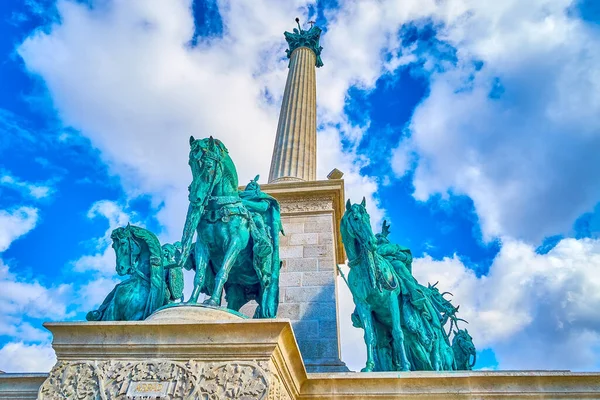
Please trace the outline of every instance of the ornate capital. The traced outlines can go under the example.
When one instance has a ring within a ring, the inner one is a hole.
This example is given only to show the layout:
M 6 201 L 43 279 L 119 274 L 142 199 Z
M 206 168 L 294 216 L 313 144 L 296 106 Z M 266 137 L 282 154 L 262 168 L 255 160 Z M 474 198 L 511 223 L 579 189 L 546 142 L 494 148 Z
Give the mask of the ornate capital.
M 316 61 L 315 66 L 318 68 L 324 65 L 320 56 L 322 49 L 319 43 L 320 37 L 322 30 L 313 24 L 309 30 L 304 30 L 300 27 L 299 20 L 295 19 L 298 24 L 298 29 L 294 28 L 292 33 L 285 31 L 284 35 L 289 47 L 286 51 L 287 57 L 291 58 L 292 53 L 299 47 L 306 47 L 312 50 L 316 56 Z

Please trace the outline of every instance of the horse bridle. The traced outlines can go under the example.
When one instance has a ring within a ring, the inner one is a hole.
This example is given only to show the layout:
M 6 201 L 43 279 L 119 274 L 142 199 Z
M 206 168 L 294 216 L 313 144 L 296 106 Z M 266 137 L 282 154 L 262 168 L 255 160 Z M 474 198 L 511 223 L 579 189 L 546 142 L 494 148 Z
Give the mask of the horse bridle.
M 368 250 L 366 243 L 362 243 L 356 239 L 360 238 L 355 233 L 353 228 L 351 229 L 347 229 L 354 239 L 358 241 L 361 250 L 360 255 L 353 260 L 348 260 L 348 264 L 350 268 L 360 264 L 360 263 L 364 258 L 368 262 L 372 262 L 374 267 L 373 276 L 372 278 L 370 276 L 370 272 L 369 275 L 370 279 L 372 279 L 374 279 L 373 286 L 380 291 L 382 290 L 381 283 L 381 273 L 377 267 L 377 262 L 374 256 L 376 252 L 375 250 Z M 398 289 L 398 282 L 395 283 L 397 284 L 393 287 L 386 283 L 386 290 L 392 291 Z M 347 225 L 352 226 L 349 221 Z M 372 260 L 367 259 L 370 257 Z
M 133 253 L 133 249 L 132 242 L 139 246 L 133 237 L 133 236 L 130 231 L 127 238 L 129 249 L 129 260 L 131 268 L 130 275 L 134 275 L 150 283 L 150 279 L 143 274 L 141 273 L 137 267 L 137 263 L 134 264 Z

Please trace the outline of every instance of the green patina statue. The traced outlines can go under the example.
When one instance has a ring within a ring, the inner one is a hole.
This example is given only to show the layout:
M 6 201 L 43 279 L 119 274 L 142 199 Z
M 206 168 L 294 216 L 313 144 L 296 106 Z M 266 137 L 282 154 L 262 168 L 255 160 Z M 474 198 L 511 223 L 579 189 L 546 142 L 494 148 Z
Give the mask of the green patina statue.
M 455 317 L 459 307 L 454 307 L 434 285 L 421 286 L 412 275 L 412 256 L 410 250 L 389 241 L 390 226 L 384 221 L 381 234 L 373 235 L 364 198 L 361 204 L 352 204 L 348 200 L 341 224 L 342 240 L 348 257 L 350 270 L 347 282 L 353 296 L 356 308 L 352 316 L 354 326 L 364 329 L 367 348 L 367 361 L 364 371 L 423 370 L 446 370 L 471 369 L 476 361 L 470 362 L 470 356 L 476 354 L 471 338 L 466 331 L 455 331 L 452 345 L 449 337 L 453 328 L 461 319 Z M 450 321 L 450 328 L 447 333 L 444 326 Z
M 322 48 L 319 43 L 322 30 L 311 22 L 311 28 L 308 30 L 303 30 L 300 25 L 298 17 L 296 21 L 298 25 L 298 29 L 294 28 L 292 33 L 285 31 L 284 35 L 289 47 L 286 51 L 287 57 L 291 58 L 293 51 L 300 47 L 306 47 L 312 50 L 316 56 L 316 61 L 315 66 L 318 68 L 324 65 L 321 58 L 321 54 Z
M 254 318 L 275 318 L 278 309 L 280 264 L 279 253 L 279 234 L 282 230 L 278 201 L 262 192 L 256 178 L 248 184 L 244 191 L 238 192 L 238 179 L 236 169 L 223 143 L 212 138 L 197 140 L 191 137 L 189 160 L 193 178 L 189 190 L 189 206 L 183 233 L 180 266 L 195 269 L 194 287 L 189 302 L 196 303 L 201 292 L 210 296 L 203 303 L 220 307 L 223 290 L 226 296 L 227 308 L 237 311 L 250 300 L 256 300 L 258 304 Z M 198 240 L 193 244 L 194 233 L 198 234 Z M 190 254 L 193 260 L 189 261 Z
M 176 263 L 177 253 L 175 245 L 165 245 L 161 248 L 159 241 L 153 233 L 137 226 L 129 225 L 116 229 L 112 233 L 111 238 L 113 242 L 112 246 L 116 254 L 116 272 L 122 276 L 130 274 L 130 278 L 120 283 L 112 290 L 98 309 L 88 313 L 86 319 L 90 321 L 130 321 L 143 320 L 159 308 L 182 297 L 183 277 L 181 270 Z

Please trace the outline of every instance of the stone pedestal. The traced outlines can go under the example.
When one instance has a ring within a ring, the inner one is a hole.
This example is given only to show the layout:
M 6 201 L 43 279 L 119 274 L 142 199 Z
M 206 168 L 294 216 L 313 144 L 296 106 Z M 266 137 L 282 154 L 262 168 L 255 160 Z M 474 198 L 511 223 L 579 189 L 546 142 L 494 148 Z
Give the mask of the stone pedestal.
M 336 373 L 306 373 L 289 320 L 253 320 L 218 309 L 195 306 L 179 306 L 160 310 L 144 322 L 81 322 L 49 323 L 45 325 L 53 334 L 53 346 L 59 360 L 49 374 L 0 374 L 0 399 L 69 399 L 172 399 L 202 400 L 209 399 L 279 400 L 440 399 L 600 399 L 600 373 L 572 373 L 568 371 L 470 371 L 436 372 Z
M 341 359 L 337 294 L 337 273 L 336 263 L 345 263 L 345 257 L 339 231 L 339 226 L 344 208 L 344 187 L 343 180 L 327 180 L 307 182 L 283 182 L 276 184 L 262 185 L 261 189 L 273 196 L 280 202 L 282 219 L 285 235 L 280 238 L 280 256 L 283 263 L 280 279 L 280 303 L 277 317 L 291 320 L 301 353 L 308 372 L 336 372 L 349 371 Z
M 38 399 L 115 399 L 138 398 L 205 399 L 289 399 L 298 397 L 300 386 L 298 379 L 305 373 L 289 322 L 278 320 L 250 320 L 223 310 L 198 306 L 178 306 L 159 310 L 144 322 L 85 322 L 44 324 L 54 335 L 53 345 L 58 361 L 41 387 Z

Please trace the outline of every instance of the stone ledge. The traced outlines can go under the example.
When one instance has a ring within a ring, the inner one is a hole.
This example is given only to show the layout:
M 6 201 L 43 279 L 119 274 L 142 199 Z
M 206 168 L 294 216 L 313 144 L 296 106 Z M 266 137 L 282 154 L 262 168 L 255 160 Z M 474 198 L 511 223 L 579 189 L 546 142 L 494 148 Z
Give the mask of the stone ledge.
M 566 371 L 457 371 L 455 372 L 397 372 L 375 373 L 311 373 L 303 385 L 299 399 L 333 399 L 337 400 L 354 399 L 502 399 L 508 398 L 519 399 L 525 398 L 560 399 L 600 399 L 600 373 L 574 373 Z
M 487 371 L 367 373 L 308 373 L 288 368 L 284 365 L 290 356 L 289 349 L 283 346 L 273 355 L 277 372 L 290 397 L 272 397 L 276 399 L 290 398 L 299 400 L 314 399 L 332 400 L 361 399 L 523 399 L 529 398 L 544 399 L 600 399 L 600 373 L 574 373 L 566 371 Z M 0 374 L 0 399 L 36 399 L 38 390 L 48 374 L 8 374 Z
M 48 373 L 0 373 L 0 399 L 15 400 L 36 399 L 40 387 L 48 376 Z

